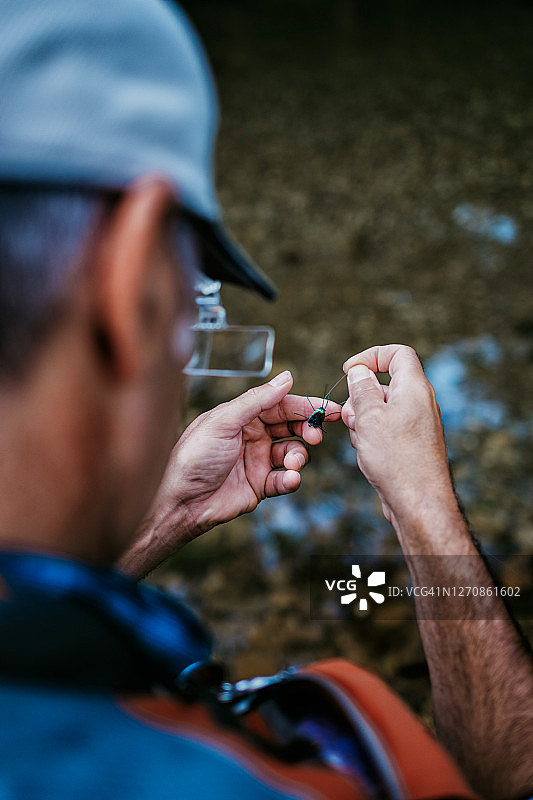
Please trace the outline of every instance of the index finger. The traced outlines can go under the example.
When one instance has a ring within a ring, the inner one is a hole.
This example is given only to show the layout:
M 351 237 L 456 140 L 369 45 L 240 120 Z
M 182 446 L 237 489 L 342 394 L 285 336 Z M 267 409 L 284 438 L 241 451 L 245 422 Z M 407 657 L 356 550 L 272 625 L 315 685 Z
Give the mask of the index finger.
M 326 413 L 325 421 L 335 421 L 340 419 L 342 408 L 338 403 L 330 400 L 326 401 L 322 398 L 313 397 L 309 398 L 295 395 L 286 395 L 281 402 L 261 415 L 261 420 L 267 425 L 270 436 L 275 439 L 298 436 L 304 439 L 308 444 L 315 445 L 322 441 L 322 432 L 320 427 L 310 426 L 307 421 L 315 409 L 323 407 Z
M 357 364 L 363 364 L 374 372 L 388 372 L 392 378 L 395 374 L 408 372 L 423 377 L 423 369 L 420 361 L 414 349 L 408 346 L 400 344 L 391 344 L 389 345 L 371 347 L 351 357 L 344 364 L 342 369 L 346 372 Z
M 289 421 L 266 426 L 270 437 L 274 440 L 282 439 L 295 436 L 300 438 L 310 445 L 316 445 L 321 443 L 324 434 L 320 428 L 310 426 L 305 420 L 301 419 L 298 421 Z
M 305 397 L 288 394 L 281 401 L 271 408 L 264 411 L 261 415 L 261 419 L 265 424 L 270 425 L 293 421 L 302 421 L 309 418 L 314 411 L 323 407 L 328 419 L 334 421 L 340 419 L 342 408 L 339 404 L 333 401 L 315 397 Z

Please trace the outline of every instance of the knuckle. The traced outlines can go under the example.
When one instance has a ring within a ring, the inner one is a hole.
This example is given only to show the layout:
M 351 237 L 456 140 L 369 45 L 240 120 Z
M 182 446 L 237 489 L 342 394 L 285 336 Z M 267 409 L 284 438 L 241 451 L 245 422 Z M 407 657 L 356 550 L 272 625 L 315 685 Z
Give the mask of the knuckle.
M 419 398 L 424 404 L 429 405 L 436 406 L 436 396 L 434 388 L 430 382 L 425 378 L 417 384 L 416 389 L 417 394 Z
M 359 409 L 356 415 L 356 421 L 360 427 L 373 428 L 381 427 L 383 410 L 378 406 L 373 405 L 371 406 L 367 406 Z
M 376 391 L 376 386 L 372 378 L 364 378 L 351 386 L 350 391 L 350 397 L 352 408 L 356 408 L 360 410 L 364 409 L 377 408 L 376 399 L 375 401 Z
M 185 432 L 185 434 L 196 431 L 197 429 L 202 428 L 205 430 L 209 428 L 210 424 L 214 421 L 219 413 L 219 408 L 218 406 L 213 409 L 204 412 L 194 419 L 188 427 Z
M 236 401 L 227 401 L 217 405 L 213 408 L 205 412 L 203 416 L 206 420 L 211 419 L 220 415 L 225 415 L 231 408 L 231 404 Z
M 412 346 L 408 345 L 400 345 L 399 350 L 406 361 L 410 361 L 418 370 L 423 366 L 417 352 Z
M 341 417 L 344 422 L 351 416 L 353 416 L 354 412 L 351 398 L 349 398 L 344 404 L 341 411 Z
M 433 405 L 438 407 L 435 389 L 434 388 L 432 384 L 431 384 L 428 380 L 426 385 L 428 398 L 431 402 Z
M 257 387 L 252 387 L 246 391 L 243 396 L 244 397 L 254 401 L 259 399 L 260 393 Z

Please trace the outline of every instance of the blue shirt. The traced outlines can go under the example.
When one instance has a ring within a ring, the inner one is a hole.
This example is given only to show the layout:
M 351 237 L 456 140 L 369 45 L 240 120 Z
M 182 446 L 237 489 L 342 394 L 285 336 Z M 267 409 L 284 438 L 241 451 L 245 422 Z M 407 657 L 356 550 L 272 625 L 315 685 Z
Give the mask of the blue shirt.
M 337 776 L 332 776 L 331 794 L 300 782 L 298 764 L 290 775 L 248 742 L 228 741 L 227 731 L 200 704 L 188 703 L 168 692 L 193 665 L 209 664 L 211 638 L 190 610 L 176 600 L 150 586 L 136 583 L 115 569 L 98 569 L 68 560 L 32 554 L 0 553 L 0 800 L 178 800 L 234 800 L 238 799 L 279 800 L 334 797 L 340 800 Z M 160 693 L 165 714 L 157 716 Z M 201 718 L 194 722 L 197 707 Z

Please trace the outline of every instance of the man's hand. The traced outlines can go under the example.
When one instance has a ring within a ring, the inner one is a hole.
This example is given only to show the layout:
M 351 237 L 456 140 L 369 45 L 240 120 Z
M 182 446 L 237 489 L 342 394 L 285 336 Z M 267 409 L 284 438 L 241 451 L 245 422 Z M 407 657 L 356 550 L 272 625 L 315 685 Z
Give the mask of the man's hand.
M 395 527 L 414 582 L 428 586 L 455 586 L 467 572 L 467 583 L 486 588 L 482 619 L 476 618 L 473 597 L 451 598 L 430 595 L 415 598 L 420 631 L 431 677 L 434 710 L 438 737 L 449 748 L 474 788 L 487 800 L 528 796 L 533 786 L 533 662 L 494 588 L 494 584 L 472 540 L 455 499 L 447 461 L 441 420 L 433 389 L 425 377 L 415 351 L 399 344 L 370 348 L 345 362 L 350 396 L 342 411 L 361 470 L 379 492 L 385 515 Z M 391 378 L 389 386 L 380 386 L 375 372 L 388 372 Z M 416 561 L 417 554 L 434 556 Z M 438 557 L 456 555 L 456 559 Z
M 450 476 L 439 409 L 433 388 L 427 380 L 415 351 L 403 345 L 389 345 L 370 348 L 345 361 L 344 369 L 348 374 L 349 399 L 342 409 L 342 419 L 349 428 L 351 442 L 357 451 L 357 458 L 360 469 L 379 494 L 386 518 L 396 526 L 398 519 L 418 520 L 427 513 L 435 514 L 436 508 L 443 504 L 450 508 L 457 508 Z M 376 376 L 377 372 L 390 373 L 390 385 L 380 385 Z
M 152 508 L 142 527 L 139 538 L 121 561 L 121 568 L 138 577 L 145 574 L 189 541 L 217 525 L 253 510 L 265 498 L 294 492 L 300 485 L 300 471 L 308 461 L 307 449 L 301 441 L 278 441 L 293 436 L 301 437 L 309 444 L 319 444 L 322 439 L 321 431 L 308 425 L 305 418 L 313 412 L 306 397 L 287 395 L 293 383 L 290 372 L 285 372 L 263 385 L 252 389 L 229 402 L 220 405 L 201 415 L 189 425 L 175 446 Z M 341 407 L 330 400 L 327 409 L 330 421 L 340 419 Z M 320 406 L 321 399 L 311 398 L 314 406 Z

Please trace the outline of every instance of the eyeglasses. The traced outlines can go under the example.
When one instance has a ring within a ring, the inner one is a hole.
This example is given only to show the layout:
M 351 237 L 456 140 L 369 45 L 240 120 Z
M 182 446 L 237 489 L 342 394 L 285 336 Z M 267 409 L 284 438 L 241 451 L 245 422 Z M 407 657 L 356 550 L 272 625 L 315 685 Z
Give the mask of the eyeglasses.
M 195 301 L 198 313 L 198 321 L 190 327 L 193 338 L 193 354 L 183 371 L 190 376 L 243 377 L 265 377 L 272 369 L 275 332 L 270 326 L 235 326 L 227 324 L 226 311 L 221 303 L 220 294 L 221 282 L 203 277 L 195 282 Z

